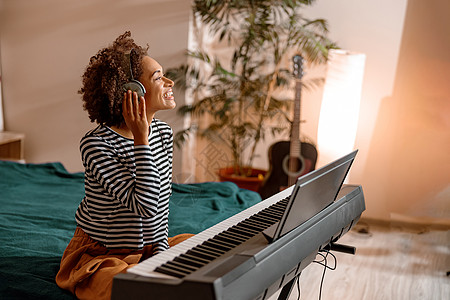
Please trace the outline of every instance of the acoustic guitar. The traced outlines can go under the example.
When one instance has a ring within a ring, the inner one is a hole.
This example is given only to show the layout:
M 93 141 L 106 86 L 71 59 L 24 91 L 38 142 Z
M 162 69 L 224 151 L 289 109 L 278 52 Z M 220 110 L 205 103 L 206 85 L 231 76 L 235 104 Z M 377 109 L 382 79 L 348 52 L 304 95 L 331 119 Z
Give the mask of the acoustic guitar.
M 269 171 L 259 191 L 263 200 L 285 188 L 296 183 L 297 178 L 315 169 L 317 158 L 317 150 L 315 146 L 306 142 L 301 142 L 300 138 L 301 92 L 301 79 L 303 75 L 303 58 L 299 55 L 293 56 L 293 75 L 296 81 L 295 87 L 294 114 L 291 130 L 291 136 L 290 141 L 280 141 L 272 145 L 268 150 L 269 166 Z

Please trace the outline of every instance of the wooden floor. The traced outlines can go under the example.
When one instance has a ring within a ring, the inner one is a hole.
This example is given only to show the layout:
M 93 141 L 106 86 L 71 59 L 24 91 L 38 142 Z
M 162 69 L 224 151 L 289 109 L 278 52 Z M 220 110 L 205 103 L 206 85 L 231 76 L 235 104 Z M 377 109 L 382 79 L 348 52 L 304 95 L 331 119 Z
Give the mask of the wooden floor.
M 332 300 L 387 299 L 404 300 L 427 299 L 450 299 L 450 276 L 446 276 L 450 268 L 450 230 L 433 230 L 416 227 L 370 225 L 360 221 L 355 228 L 340 239 L 339 243 L 350 245 L 356 247 L 356 255 L 333 252 L 337 258 L 337 270 L 326 270 L 321 297 L 322 300 Z M 302 273 L 300 277 L 300 300 L 319 299 L 319 292 L 320 282 L 324 267 L 316 263 L 312 263 Z M 288 300 L 298 299 L 298 294 L 296 286 Z M 328 262 L 330 266 L 334 264 L 333 260 L 329 255 Z M 278 297 L 275 293 L 269 300 L 274 300 Z M 320 259 L 319 255 L 316 260 Z

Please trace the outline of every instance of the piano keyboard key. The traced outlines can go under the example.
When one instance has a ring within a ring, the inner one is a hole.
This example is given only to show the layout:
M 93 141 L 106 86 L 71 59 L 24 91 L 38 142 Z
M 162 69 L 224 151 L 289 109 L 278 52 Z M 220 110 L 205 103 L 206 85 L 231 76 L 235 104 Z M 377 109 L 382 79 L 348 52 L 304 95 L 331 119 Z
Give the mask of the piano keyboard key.
M 218 257 L 214 255 L 206 252 L 204 251 L 199 251 L 198 249 L 194 249 L 194 248 L 189 250 L 184 254 L 191 255 L 197 259 L 203 259 L 209 261 L 211 261 Z
M 176 278 L 181 278 L 185 276 L 187 274 L 183 272 L 182 271 L 171 268 L 166 267 L 164 266 L 160 266 L 155 269 L 155 271 L 171 276 L 178 277 Z
M 200 257 L 196 257 L 186 254 L 182 254 L 174 259 L 174 261 L 180 262 L 185 264 L 193 266 L 198 268 L 203 266 L 209 262 L 208 260 L 200 259 L 198 258 Z
M 184 277 L 184 273 L 177 269 L 167 268 L 163 266 L 165 263 L 173 260 L 179 256 L 186 254 L 190 255 L 211 261 L 225 253 L 224 251 L 204 245 L 205 242 L 222 233 L 233 236 L 242 242 L 247 240 L 261 231 L 261 228 L 267 228 L 260 218 L 251 219 L 247 224 L 253 224 L 252 227 L 256 227 L 255 224 L 259 224 L 258 229 L 250 229 L 240 223 L 256 215 L 261 212 L 261 216 L 269 220 L 274 223 L 280 219 L 288 201 L 287 197 L 291 194 L 292 187 L 283 191 L 231 217 L 174 246 L 169 249 L 151 257 L 128 270 L 129 273 L 145 276 L 158 277 L 166 277 L 153 271 L 180 278 Z
M 221 235 L 226 234 L 228 230 L 220 233 L 209 239 L 198 246 L 193 248 L 204 252 L 205 247 L 213 249 L 213 250 L 223 254 L 243 243 L 243 241 L 237 242 L 235 241 L 229 242 L 221 237 Z M 265 219 L 260 220 L 257 213 L 235 225 L 242 228 L 246 231 L 250 231 L 251 233 L 248 237 L 248 239 L 272 225 L 281 218 L 275 218 L 271 221 L 263 220 Z M 156 272 L 162 271 L 162 273 L 167 274 L 166 269 L 173 269 L 185 273 L 184 276 L 177 273 L 177 277 L 181 278 L 196 271 L 204 265 L 200 265 L 196 267 L 189 266 L 185 266 L 182 264 L 175 264 L 173 263 L 179 256 L 173 260 L 161 265 L 166 268 L 156 268 Z M 271 206 L 272 210 L 276 206 L 275 210 L 284 210 L 287 203 L 287 201 L 281 203 L 280 202 Z M 270 212 L 270 209 L 264 209 L 263 211 Z M 209 260 L 214 260 L 214 257 Z

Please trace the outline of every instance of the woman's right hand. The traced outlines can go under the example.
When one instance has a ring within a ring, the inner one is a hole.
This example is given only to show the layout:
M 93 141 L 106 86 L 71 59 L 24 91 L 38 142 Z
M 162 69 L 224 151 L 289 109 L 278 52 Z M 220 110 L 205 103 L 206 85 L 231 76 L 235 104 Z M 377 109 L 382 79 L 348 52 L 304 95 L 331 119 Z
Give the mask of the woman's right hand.
M 146 113 L 145 100 L 142 96 L 139 102 L 137 93 L 129 90 L 124 93 L 124 97 L 122 107 L 123 111 L 122 112 L 125 122 L 127 126 L 131 131 L 134 137 L 134 145 L 148 145 L 149 124 Z

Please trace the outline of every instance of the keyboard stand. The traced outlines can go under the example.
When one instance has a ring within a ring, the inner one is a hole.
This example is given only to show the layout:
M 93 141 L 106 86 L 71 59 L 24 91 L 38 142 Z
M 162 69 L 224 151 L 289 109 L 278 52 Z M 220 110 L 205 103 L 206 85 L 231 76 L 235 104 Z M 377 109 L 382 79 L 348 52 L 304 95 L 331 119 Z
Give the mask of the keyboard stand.
M 299 276 L 302 274 L 300 273 L 297 275 L 292 279 L 285 285 L 283 287 L 277 299 L 278 300 L 288 300 L 289 297 L 295 284 L 299 279 Z

